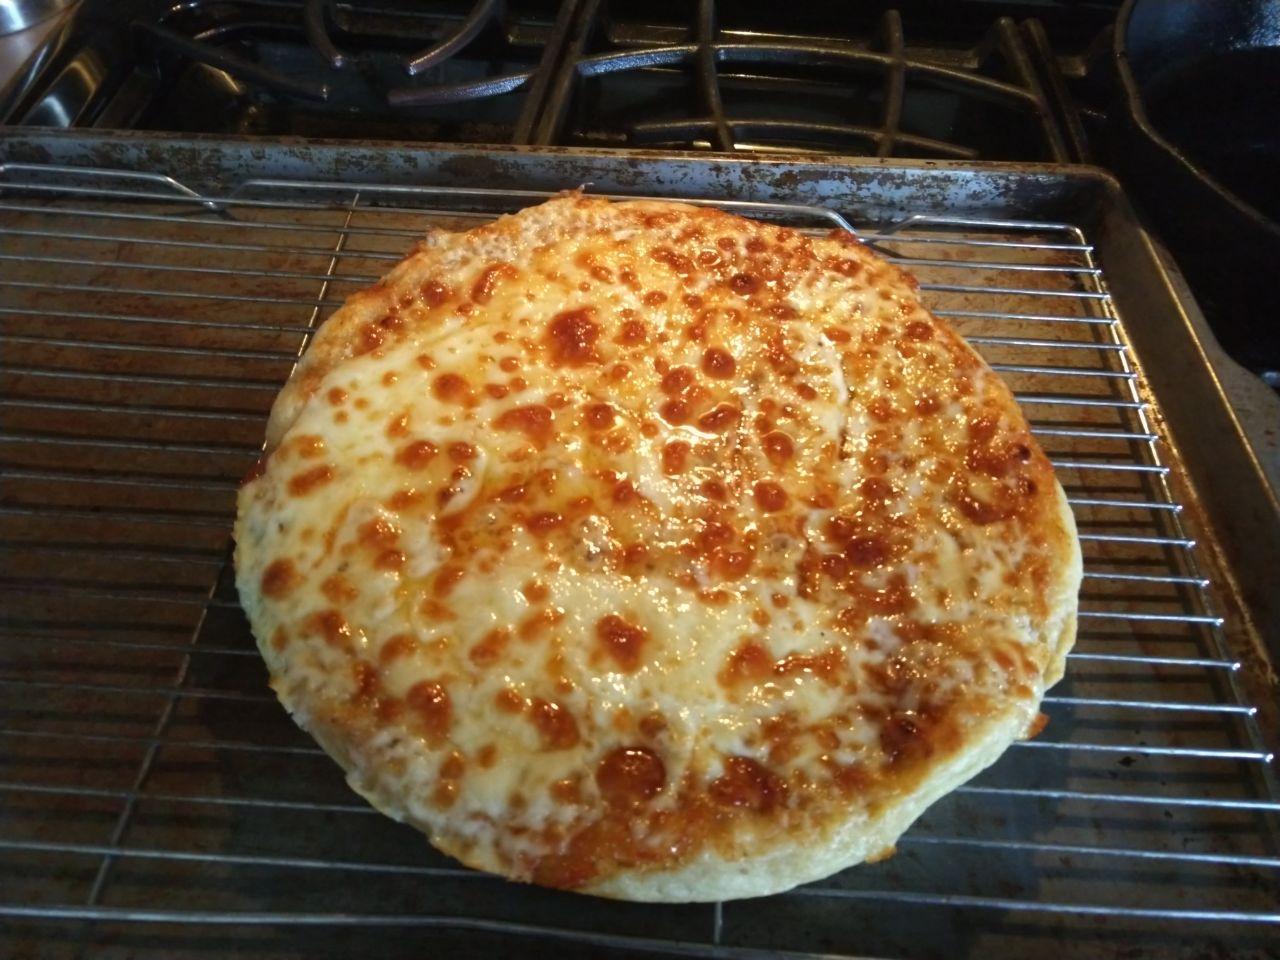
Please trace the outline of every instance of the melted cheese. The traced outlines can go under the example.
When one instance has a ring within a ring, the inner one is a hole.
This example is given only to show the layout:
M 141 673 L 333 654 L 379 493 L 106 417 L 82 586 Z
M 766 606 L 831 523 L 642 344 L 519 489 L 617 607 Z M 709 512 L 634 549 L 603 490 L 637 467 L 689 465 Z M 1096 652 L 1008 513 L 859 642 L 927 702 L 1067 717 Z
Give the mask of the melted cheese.
M 711 852 L 731 860 L 818 836 L 889 803 L 993 712 L 1014 708 L 1033 718 L 1051 658 L 1048 599 L 1075 547 L 1061 519 L 1061 491 L 1006 390 L 961 341 L 923 310 L 907 277 L 847 239 L 818 240 L 707 210 L 566 198 L 465 235 L 436 234 L 377 287 L 356 296 L 327 326 L 273 414 L 274 444 L 260 474 L 242 489 L 237 537 L 239 586 L 278 691 L 300 722 L 346 742 L 353 785 L 426 828 L 437 845 L 475 865 L 560 886 L 588 886 L 619 870 L 661 870 Z M 625 808 L 626 837 L 610 825 Z

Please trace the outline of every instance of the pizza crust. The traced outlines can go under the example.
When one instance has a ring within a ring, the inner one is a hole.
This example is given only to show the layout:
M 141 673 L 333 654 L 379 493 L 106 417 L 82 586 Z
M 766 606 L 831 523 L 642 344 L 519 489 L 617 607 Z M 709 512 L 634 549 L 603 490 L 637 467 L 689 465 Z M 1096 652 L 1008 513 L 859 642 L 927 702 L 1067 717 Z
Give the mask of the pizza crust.
M 508 827 L 501 813 L 493 813 L 493 793 L 470 807 L 469 820 L 441 800 L 434 806 L 423 798 L 447 785 L 441 753 L 453 748 L 453 755 L 465 754 L 464 801 L 478 752 L 461 747 L 457 710 L 463 696 L 480 696 L 481 680 L 450 681 L 454 725 L 444 740 L 424 733 L 420 718 L 406 727 L 402 707 L 412 696 L 387 692 L 394 684 L 384 653 L 394 632 L 374 612 L 386 607 L 392 595 L 335 601 L 328 587 L 336 573 L 324 580 L 327 601 L 319 598 L 320 581 L 328 559 L 319 553 L 309 566 L 300 559 L 311 549 L 299 545 L 299 527 L 312 522 L 312 513 L 340 514 L 325 536 L 343 542 L 387 514 L 407 532 L 409 525 L 387 507 L 346 500 L 338 507 L 316 508 L 306 494 L 293 493 L 299 477 L 308 476 L 301 448 L 317 428 L 317 414 L 349 368 L 387 369 L 407 342 L 429 353 L 436 364 L 441 345 L 466 344 L 476 329 L 492 320 L 487 301 L 468 316 L 435 311 L 422 319 L 413 313 L 406 329 L 384 324 L 406 302 L 415 310 L 427 284 L 446 277 L 457 291 L 472 287 L 478 266 L 509 263 L 525 266 L 530 258 L 572 237 L 622 236 L 628 246 L 649 241 L 650 233 L 669 238 L 687 224 L 711 231 L 722 229 L 749 239 L 768 235 L 770 241 L 815 250 L 837 269 L 851 264 L 848 274 L 874 275 L 876 287 L 868 292 L 868 280 L 857 280 L 859 293 L 874 300 L 892 299 L 901 306 L 893 324 L 927 316 L 917 302 L 911 278 L 859 246 L 853 248 L 837 240 L 798 241 L 789 231 L 768 228 L 702 208 L 645 201 L 616 204 L 570 195 L 463 234 L 433 233 L 374 287 L 353 296 L 320 330 L 273 406 L 267 432 L 267 453 L 260 476 L 250 480 L 242 491 L 236 529 L 236 566 L 241 598 L 273 677 L 273 686 L 294 717 L 347 772 L 352 787 L 384 813 L 422 830 L 436 847 L 470 865 L 519 879 L 549 882 L 540 871 L 545 852 L 529 851 L 523 841 L 503 845 L 501 834 Z M 793 816 L 785 810 L 771 813 L 791 825 L 783 830 L 772 829 L 761 809 L 749 814 L 730 806 L 707 820 L 719 834 L 685 843 L 687 851 L 667 862 L 650 858 L 630 863 L 613 861 L 596 873 L 550 873 L 550 882 L 592 894 L 630 900 L 675 902 L 717 900 L 764 895 L 816 880 L 889 851 L 897 839 L 929 805 L 997 760 L 1011 742 L 1025 735 L 1034 723 L 1043 691 L 1062 677 L 1067 653 L 1074 641 L 1077 595 L 1081 574 L 1081 561 L 1073 518 L 1061 489 L 1031 438 L 1007 390 L 964 342 L 936 318 L 928 317 L 932 338 L 942 343 L 950 362 L 971 372 L 979 398 L 1000 413 L 999 436 L 1008 433 L 1027 449 L 1028 467 L 1042 485 L 1031 497 L 1036 505 L 1028 518 L 997 521 L 1017 530 L 1010 551 L 1029 550 L 1043 561 L 1044 573 L 1033 613 L 1019 610 L 995 612 L 1024 627 L 1007 626 L 1011 641 L 1034 666 L 1007 666 L 1011 678 L 1006 689 L 1020 691 L 997 701 L 984 700 L 982 709 L 958 720 L 953 741 L 926 752 L 926 759 L 910 766 L 910 774 L 873 780 L 874 801 L 863 805 L 856 794 L 842 803 L 827 797 L 813 803 L 817 813 Z M 547 760 L 564 773 L 566 753 L 571 749 L 583 752 L 577 763 L 599 765 L 607 745 L 607 727 L 590 714 L 600 698 L 598 686 L 593 701 L 587 693 L 588 714 L 579 712 L 573 748 L 553 749 Z M 598 790 L 579 819 L 549 832 L 558 850 L 567 849 L 574 834 L 604 809 Z M 485 446 L 487 433 L 478 426 L 462 429 L 481 449 L 482 484 L 507 465 Z M 716 764 L 733 753 L 721 747 L 718 757 L 686 756 L 682 783 L 693 783 L 699 775 L 710 782 L 705 763 Z M 830 696 L 816 678 L 819 668 L 806 666 L 793 682 L 809 696 Z M 829 395 L 821 398 L 825 410 L 843 389 L 855 397 L 861 384 L 847 381 L 847 353 Z M 614 678 L 618 665 L 593 661 L 590 665 L 578 663 L 581 688 L 590 688 L 590 678 L 608 669 Z M 357 676 L 357 687 L 380 669 L 389 675 L 374 680 L 370 696 L 352 692 L 348 669 L 354 665 L 365 671 Z M 325 635 L 324 607 L 329 603 L 342 612 L 342 628 L 333 627 L 324 643 L 311 637 Z M 680 637 L 673 629 L 671 637 L 659 636 L 663 655 L 679 660 Z M 796 642 L 785 627 L 774 627 L 768 643 L 788 645 Z M 422 529 L 429 540 L 449 509 L 446 503 Z M 700 673 L 706 685 L 714 684 L 722 662 L 707 663 Z M 366 583 L 381 583 L 382 574 L 372 569 L 351 589 L 360 594 Z M 347 434 L 335 426 L 320 442 L 335 448 Z M 414 582 L 409 573 L 396 573 L 400 599 Z M 558 548 L 561 554 L 582 546 L 581 531 Z M 845 284 L 835 273 L 825 280 L 821 273 L 810 284 L 822 294 L 828 279 Z M 850 429 L 848 420 L 827 418 L 842 439 Z M 431 631 L 413 618 L 412 631 L 424 644 Z M 547 700 L 527 697 L 524 712 L 536 711 Z M 658 803 L 677 789 L 670 778 L 659 791 Z M 422 666 L 410 679 L 438 675 L 438 669 Z M 537 381 L 544 358 L 527 368 L 529 379 Z M 347 514 L 364 509 L 371 511 L 363 526 Z M 373 457 L 374 466 L 356 470 L 388 470 L 379 455 Z M 338 483 L 346 483 L 341 460 L 329 472 L 338 471 Z M 673 768 L 665 748 L 653 747 L 668 762 L 668 779 Z M 707 644 L 724 655 L 733 644 Z M 297 552 L 297 561 L 280 551 L 290 544 Z M 714 618 L 705 619 L 696 630 L 713 629 Z M 273 577 L 286 560 L 293 572 Z M 648 633 L 661 632 L 661 623 L 651 619 Z M 964 656 L 981 659 L 987 653 L 970 649 Z M 323 524 L 315 520 L 313 540 L 319 539 Z M 282 577 L 288 590 L 273 596 Z M 466 732 L 473 746 L 485 737 Z M 762 758 L 759 746 L 748 748 L 751 756 Z M 360 559 L 352 576 L 362 577 L 360 564 L 369 562 Z M 543 345 L 525 345 L 525 351 L 544 350 Z M 415 597 L 428 596 L 425 585 L 415 593 Z M 352 647 L 353 632 L 364 647 Z M 582 655 L 577 648 L 569 648 L 570 658 Z M 401 713 L 384 709 L 399 702 Z M 684 510 L 678 499 L 668 510 Z M 474 647 L 477 636 L 461 638 Z M 479 711 L 480 717 L 497 717 L 490 711 Z M 412 555 L 408 562 L 430 565 Z M 546 822 L 561 814 L 552 808 Z M 626 399 L 614 404 L 626 412 Z M 440 575 L 434 566 L 424 577 Z M 822 600 L 810 605 L 821 612 Z M 721 696 L 733 699 L 731 687 Z M 343 564 L 356 563 L 354 553 Z M 500 747 L 503 730 L 495 732 Z M 689 736 L 703 736 L 696 727 Z M 641 803 L 632 813 L 648 809 Z M 605 816 L 627 816 L 616 811 Z M 848 321 L 857 329 L 857 318 Z

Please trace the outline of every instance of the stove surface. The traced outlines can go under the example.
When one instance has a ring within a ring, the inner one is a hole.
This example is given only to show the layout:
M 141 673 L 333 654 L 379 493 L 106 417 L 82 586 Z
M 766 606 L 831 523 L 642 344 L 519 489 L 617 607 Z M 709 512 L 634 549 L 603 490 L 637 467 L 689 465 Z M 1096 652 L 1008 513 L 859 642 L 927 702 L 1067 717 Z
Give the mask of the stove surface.
M 1061 162 L 1086 159 L 1089 151 L 1062 78 L 1076 72 L 1084 50 L 1114 17 L 1116 3 L 988 2 L 868 4 L 787 8 L 772 2 L 640 2 L 636 0 L 468 0 L 441 3 L 256 0 L 176 3 L 86 0 L 66 43 L 27 95 L 0 108 L 8 123 L 260 135 L 666 149 L 805 151 L 866 156 Z

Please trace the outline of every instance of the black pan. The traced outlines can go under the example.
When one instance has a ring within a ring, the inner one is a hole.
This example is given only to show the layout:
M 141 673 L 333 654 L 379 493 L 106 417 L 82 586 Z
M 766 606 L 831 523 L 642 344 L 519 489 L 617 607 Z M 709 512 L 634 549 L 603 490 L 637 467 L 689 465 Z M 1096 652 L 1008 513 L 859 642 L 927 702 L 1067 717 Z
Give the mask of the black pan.
M 1113 159 L 1168 243 L 1202 303 L 1222 345 L 1241 362 L 1258 370 L 1280 366 L 1280 0 L 1127 0 L 1116 24 L 1114 51 L 1122 98 L 1109 112 L 1118 149 Z

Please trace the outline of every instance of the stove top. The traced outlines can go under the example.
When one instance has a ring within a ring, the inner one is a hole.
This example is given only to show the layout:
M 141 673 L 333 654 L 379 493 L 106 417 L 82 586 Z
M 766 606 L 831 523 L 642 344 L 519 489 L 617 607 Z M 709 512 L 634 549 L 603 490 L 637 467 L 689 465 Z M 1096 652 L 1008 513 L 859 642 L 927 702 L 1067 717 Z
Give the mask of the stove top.
M 1063 88 L 1091 41 L 1114 17 L 1116 2 L 917 2 L 847 5 L 616 0 L 465 0 L 458 2 L 295 0 L 87 0 L 61 50 L 26 94 L 0 105 L 6 123 L 265 135 L 662 149 L 815 152 L 869 156 L 1060 162 L 1087 159 L 1089 152 L 1079 119 Z

